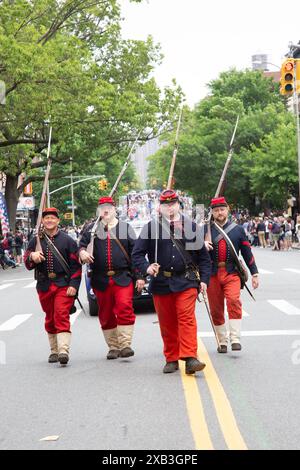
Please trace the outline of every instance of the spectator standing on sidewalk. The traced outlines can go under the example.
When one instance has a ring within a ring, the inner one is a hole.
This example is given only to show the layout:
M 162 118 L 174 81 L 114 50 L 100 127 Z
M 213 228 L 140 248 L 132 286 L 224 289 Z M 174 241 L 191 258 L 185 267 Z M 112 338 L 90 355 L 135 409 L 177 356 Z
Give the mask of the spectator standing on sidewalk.
M 265 224 L 262 218 L 260 218 L 257 224 L 257 228 L 256 228 L 258 236 L 260 248 L 266 248 L 267 244 L 266 242 L 265 233 L 266 229 Z

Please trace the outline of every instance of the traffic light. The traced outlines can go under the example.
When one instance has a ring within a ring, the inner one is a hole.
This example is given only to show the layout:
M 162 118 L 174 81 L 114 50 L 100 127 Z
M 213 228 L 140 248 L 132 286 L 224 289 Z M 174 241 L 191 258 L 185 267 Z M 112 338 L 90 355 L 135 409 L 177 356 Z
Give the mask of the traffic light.
M 26 185 L 23 191 L 23 195 L 26 196 L 31 196 L 33 191 L 32 184 L 32 182 L 30 182 L 30 183 Z
M 281 71 L 281 79 L 280 81 L 281 85 L 280 92 L 282 95 L 286 95 L 289 96 L 293 94 L 294 90 L 294 83 L 296 70 L 295 63 L 295 59 L 291 58 L 289 58 L 282 64 Z
M 108 186 L 108 184 L 107 180 L 103 179 L 102 179 L 98 181 L 98 188 L 103 191 L 106 190 L 107 190 Z
M 296 64 L 296 93 L 299 94 L 300 94 L 300 58 L 295 60 Z

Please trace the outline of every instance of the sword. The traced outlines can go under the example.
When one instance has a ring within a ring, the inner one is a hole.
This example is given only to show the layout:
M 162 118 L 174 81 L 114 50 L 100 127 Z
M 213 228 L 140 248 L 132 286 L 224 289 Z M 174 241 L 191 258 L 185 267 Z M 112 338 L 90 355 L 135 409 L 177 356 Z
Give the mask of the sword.
M 79 303 L 80 307 L 82 310 L 85 316 L 88 316 L 79 298 L 77 296 L 76 299 L 78 303 Z
M 202 292 L 202 295 L 203 299 L 208 315 L 212 328 L 214 333 L 218 348 L 220 348 L 220 345 L 219 338 L 218 338 L 214 323 L 213 322 L 212 316 L 209 308 L 207 299 L 206 294 L 207 293 Z M 198 295 L 198 301 L 201 302 Z

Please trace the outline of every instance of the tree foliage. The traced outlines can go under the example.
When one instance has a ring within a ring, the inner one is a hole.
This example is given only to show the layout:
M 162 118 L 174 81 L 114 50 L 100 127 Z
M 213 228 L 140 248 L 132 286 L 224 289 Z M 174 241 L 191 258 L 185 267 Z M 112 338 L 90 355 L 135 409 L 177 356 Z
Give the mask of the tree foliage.
M 260 198 L 261 206 L 285 207 L 288 192 L 296 194 L 297 170 L 297 151 L 295 139 L 296 132 L 293 115 L 286 109 L 285 104 L 279 94 L 278 85 L 269 78 L 265 78 L 261 72 L 247 70 L 243 72 L 232 70 L 221 74 L 219 78 L 210 83 L 210 94 L 198 104 L 192 111 L 186 110 L 180 136 L 175 175 L 176 186 L 192 194 L 197 202 L 207 204 L 214 195 L 228 155 L 229 145 L 237 116 L 241 116 L 234 144 L 234 153 L 226 180 L 225 194 L 229 201 L 238 207 L 247 207 L 253 211 L 259 209 L 255 205 Z M 171 160 L 174 134 L 167 139 L 169 143 L 150 159 L 149 187 L 156 183 L 156 187 L 162 187 L 167 178 Z
M 138 131 L 143 130 L 142 139 L 146 140 L 169 126 L 183 94 L 174 82 L 162 92 L 151 75 L 155 66 L 162 58 L 159 48 L 150 37 L 145 41 L 122 40 L 120 33 L 120 7 L 116 0 L 85 1 L 79 0 L 7 0 L 0 3 L 0 78 L 6 84 L 6 104 L 0 107 L 0 170 L 7 174 L 7 197 L 11 222 L 19 193 L 28 182 L 41 180 L 44 176 L 41 170 L 45 165 L 45 153 L 49 132 L 49 120 L 53 128 L 52 154 L 54 161 L 52 177 L 66 173 L 70 155 L 74 160 L 74 167 L 80 172 L 91 171 L 97 163 L 123 159 L 128 150 L 128 146 L 135 138 Z M 23 172 L 27 173 L 25 183 L 16 190 L 16 179 Z

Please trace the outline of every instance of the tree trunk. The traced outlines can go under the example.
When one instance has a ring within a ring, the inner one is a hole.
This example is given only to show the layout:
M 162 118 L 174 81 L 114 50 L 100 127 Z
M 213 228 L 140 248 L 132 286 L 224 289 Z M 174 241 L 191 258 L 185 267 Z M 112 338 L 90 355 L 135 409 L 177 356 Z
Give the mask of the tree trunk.
M 18 180 L 19 175 L 13 176 L 6 175 L 6 180 L 5 195 L 7 206 L 8 216 L 9 220 L 10 230 L 14 232 L 16 224 L 16 216 L 17 208 L 19 197 L 19 193 L 17 188 Z

